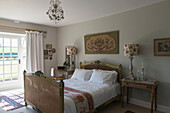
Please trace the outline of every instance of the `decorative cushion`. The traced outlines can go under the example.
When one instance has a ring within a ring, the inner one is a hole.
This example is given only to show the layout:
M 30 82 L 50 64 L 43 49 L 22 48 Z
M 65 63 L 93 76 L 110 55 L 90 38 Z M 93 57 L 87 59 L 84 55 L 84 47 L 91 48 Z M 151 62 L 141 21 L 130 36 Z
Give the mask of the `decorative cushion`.
M 93 70 L 92 76 L 91 77 L 89 81 L 90 82 L 92 82 L 102 84 L 107 84 L 111 85 L 115 83 L 117 79 L 117 72 L 116 71 L 112 71 L 98 70 Z
M 75 70 L 71 78 L 72 78 L 83 81 L 88 81 L 90 78 L 93 72 L 92 70 L 79 69 L 75 69 Z

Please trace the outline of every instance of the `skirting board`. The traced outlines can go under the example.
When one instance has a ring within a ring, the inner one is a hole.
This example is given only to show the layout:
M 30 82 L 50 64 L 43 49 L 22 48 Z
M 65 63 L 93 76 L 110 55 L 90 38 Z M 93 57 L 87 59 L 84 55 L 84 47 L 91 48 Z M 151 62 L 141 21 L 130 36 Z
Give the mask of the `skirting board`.
M 140 100 L 139 99 L 129 98 L 129 103 L 133 104 L 147 108 L 151 109 L 150 108 L 151 104 L 148 102 Z M 161 105 L 158 104 L 157 106 L 157 110 L 165 113 L 170 113 L 170 107 Z M 124 99 L 126 102 L 127 97 L 125 95 Z

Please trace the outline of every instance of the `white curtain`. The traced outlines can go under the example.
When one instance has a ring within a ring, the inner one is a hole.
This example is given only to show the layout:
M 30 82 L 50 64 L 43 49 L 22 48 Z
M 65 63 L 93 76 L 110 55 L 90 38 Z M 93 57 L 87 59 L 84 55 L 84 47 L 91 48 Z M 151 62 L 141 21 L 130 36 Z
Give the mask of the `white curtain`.
M 43 33 L 36 32 L 32 31 L 26 31 L 27 48 L 27 57 L 26 64 L 27 72 L 30 73 L 38 71 L 40 71 L 44 72 L 44 56 L 43 49 L 44 51 L 43 46 Z

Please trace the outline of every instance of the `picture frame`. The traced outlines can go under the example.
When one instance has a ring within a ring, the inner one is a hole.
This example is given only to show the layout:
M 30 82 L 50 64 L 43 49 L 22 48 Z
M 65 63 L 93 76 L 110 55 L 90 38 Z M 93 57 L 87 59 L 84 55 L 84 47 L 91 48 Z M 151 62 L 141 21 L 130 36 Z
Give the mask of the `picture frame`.
M 100 33 L 85 35 L 84 38 L 85 50 L 85 54 L 119 54 L 119 31 L 112 31 L 108 32 Z
M 48 56 L 46 55 L 44 55 L 44 59 L 48 59 Z
M 46 49 L 52 49 L 52 44 L 46 44 Z
M 154 56 L 170 56 L 170 38 L 160 38 L 158 39 L 154 39 Z
M 47 56 L 48 56 L 48 50 L 44 50 L 44 55 Z
M 54 48 L 52 48 L 52 53 L 55 53 L 56 51 L 56 49 Z

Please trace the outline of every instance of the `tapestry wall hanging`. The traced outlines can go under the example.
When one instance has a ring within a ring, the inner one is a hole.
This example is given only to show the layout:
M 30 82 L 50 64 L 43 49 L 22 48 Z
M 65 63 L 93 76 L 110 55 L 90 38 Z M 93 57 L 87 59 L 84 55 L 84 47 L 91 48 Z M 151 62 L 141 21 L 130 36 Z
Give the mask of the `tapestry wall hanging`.
M 154 56 L 170 56 L 170 38 L 161 38 L 159 39 L 154 39 Z
M 86 35 L 84 36 L 85 46 L 85 54 L 119 54 L 119 31 L 111 31 L 113 32 L 109 32 L 94 34 Z

